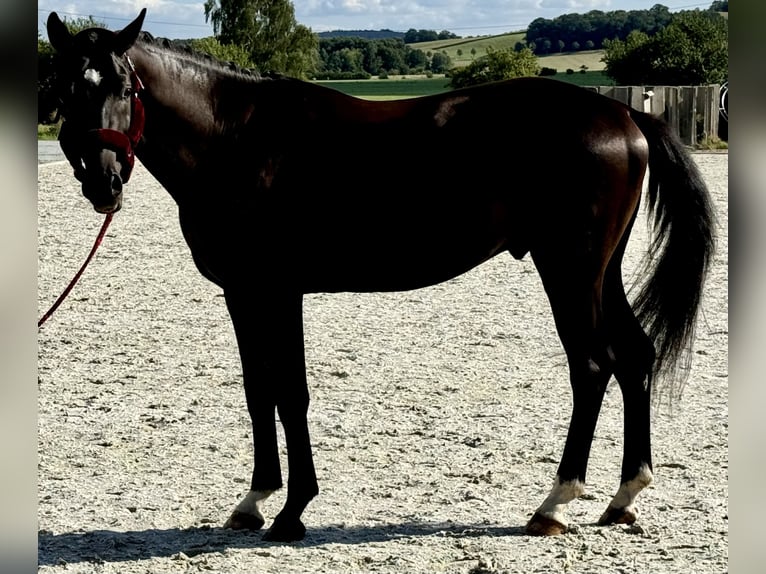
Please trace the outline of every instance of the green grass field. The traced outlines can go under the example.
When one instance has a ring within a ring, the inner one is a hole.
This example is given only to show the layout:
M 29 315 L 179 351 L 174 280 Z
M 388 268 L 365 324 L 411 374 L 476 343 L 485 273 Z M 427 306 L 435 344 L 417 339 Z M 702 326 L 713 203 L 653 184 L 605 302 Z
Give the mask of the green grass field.
M 332 88 L 347 94 L 368 99 L 395 99 L 433 94 L 448 91 L 449 79 L 441 76 L 431 78 L 410 76 L 408 77 L 396 77 L 383 80 L 375 78 L 367 80 L 348 80 L 316 81 L 321 85 Z
M 340 91 L 349 95 L 372 100 L 387 100 L 421 96 L 450 91 L 449 79 L 442 76 L 432 78 L 409 76 L 404 78 L 399 77 L 382 80 L 374 78 L 367 80 L 351 80 L 319 81 L 315 83 Z M 600 71 L 588 71 L 584 73 L 577 72 L 572 74 L 560 72 L 552 78 L 583 86 L 612 85 L 612 80 L 608 78 Z

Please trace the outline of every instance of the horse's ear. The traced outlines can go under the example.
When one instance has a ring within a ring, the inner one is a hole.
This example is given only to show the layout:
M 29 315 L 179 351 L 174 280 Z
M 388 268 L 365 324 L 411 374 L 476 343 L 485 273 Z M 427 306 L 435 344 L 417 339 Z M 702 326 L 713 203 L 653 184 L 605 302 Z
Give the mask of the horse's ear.
M 120 55 L 126 52 L 136 41 L 141 30 L 146 13 L 146 8 L 143 8 L 137 18 L 123 29 L 116 33 L 114 48 L 114 53 Z
M 71 45 L 73 37 L 65 23 L 60 19 L 56 12 L 51 12 L 47 21 L 47 30 L 49 39 L 52 46 L 59 52 L 65 52 Z

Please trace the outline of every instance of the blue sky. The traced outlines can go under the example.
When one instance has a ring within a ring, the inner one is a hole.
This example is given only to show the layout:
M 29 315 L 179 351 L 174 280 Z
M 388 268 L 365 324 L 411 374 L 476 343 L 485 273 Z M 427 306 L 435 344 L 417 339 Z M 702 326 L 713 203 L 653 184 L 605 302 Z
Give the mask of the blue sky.
M 584 13 L 594 9 L 602 11 L 648 9 L 659 3 L 674 11 L 685 9 L 705 9 L 711 5 L 712 0 L 700 3 L 693 0 L 644 1 L 640 0 L 293 0 L 297 21 L 317 32 L 339 29 L 388 29 L 403 31 L 412 28 L 418 29 L 449 30 L 461 36 L 494 34 L 525 29 L 532 20 L 539 17 L 551 19 L 565 13 Z M 56 11 L 61 17 L 72 18 L 92 16 L 112 29 L 120 29 L 137 15 L 141 8 L 147 7 L 147 14 L 144 29 L 155 35 L 173 39 L 213 36 L 212 26 L 204 20 L 204 0 L 38 0 L 38 28 L 45 38 L 45 21 L 50 11 Z

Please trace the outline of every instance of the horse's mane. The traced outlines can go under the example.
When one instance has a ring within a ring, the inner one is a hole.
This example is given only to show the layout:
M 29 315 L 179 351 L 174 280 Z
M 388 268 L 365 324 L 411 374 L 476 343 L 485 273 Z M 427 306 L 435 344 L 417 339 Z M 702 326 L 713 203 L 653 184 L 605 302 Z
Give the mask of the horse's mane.
M 256 69 L 243 67 L 230 61 L 226 62 L 206 53 L 193 48 L 190 40 L 172 40 L 162 37 L 156 37 L 145 31 L 141 31 L 137 40 L 144 45 L 158 47 L 184 57 L 188 61 L 206 69 L 214 69 L 224 71 L 256 81 L 275 78 L 280 76 L 269 74 L 262 74 Z

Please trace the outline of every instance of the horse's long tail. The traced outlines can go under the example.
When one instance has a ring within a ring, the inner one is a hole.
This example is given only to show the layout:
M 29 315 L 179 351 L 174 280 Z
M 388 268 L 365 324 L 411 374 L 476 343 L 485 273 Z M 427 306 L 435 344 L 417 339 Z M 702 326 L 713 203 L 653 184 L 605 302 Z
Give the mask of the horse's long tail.
M 698 169 L 691 156 L 667 123 L 650 115 L 632 110 L 631 116 L 649 143 L 648 210 L 654 224 L 654 237 L 650 243 L 648 264 L 654 268 L 633 303 L 633 309 L 642 326 L 655 345 L 656 356 L 652 371 L 654 378 L 661 377 L 680 391 L 688 374 L 691 347 L 703 287 L 715 246 L 713 230 L 715 219 L 709 193 Z

